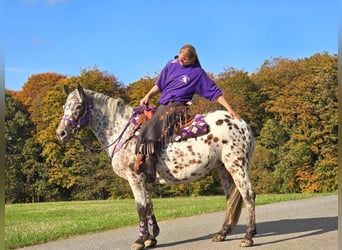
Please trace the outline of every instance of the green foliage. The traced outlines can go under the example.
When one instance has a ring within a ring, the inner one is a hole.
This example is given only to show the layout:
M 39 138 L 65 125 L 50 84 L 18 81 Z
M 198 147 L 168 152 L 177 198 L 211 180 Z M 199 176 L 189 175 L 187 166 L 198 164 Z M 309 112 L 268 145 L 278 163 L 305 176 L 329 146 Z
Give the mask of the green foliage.
M 274 166 L 278 160 L 277 155 L 270 151 L 266 148 L 257 144 L 251 164 L 249 173 L 251 182 L 254 190 L 257 194 L 263 193 L 261 194 L 273 193 L 275 192 L 274 183 L 274 179 L 272 173 L 274 170 Z
M 25 160 L 21 152 L 25 145 L 25 140 L 31 137 L 30 129 L 33 127 L 28 118 L 29 115 L 20 102 L 14 100 L 11 95 L 5 92 L 5 103 L 6 107 L 5 114 L 5 133 L 6 151 L 5 158 L 6 162 L 5 169 L 5 199 L 7 203 L 16 202 L 23 202 L 27 198 L 25 194 L 23 185 L 24 174 L 21 168 L 21 163 Z
M 46 200 L 51 192 L 53 192 L 53 188 L 48 186 L 47 179 L 46 165 L 40 155 L 41 151 L 40 144 L 36 143 L 32 135 L 33 125 L 26 110 L 20 101 L 15 101 L 10 95 L 6 93 L 6 113 L 5 117 L 6 121 L 5 129 L 6 147 L 6 164 L 5 168 L 6 182 L 6 203 L 19 202 L 34 202 Z

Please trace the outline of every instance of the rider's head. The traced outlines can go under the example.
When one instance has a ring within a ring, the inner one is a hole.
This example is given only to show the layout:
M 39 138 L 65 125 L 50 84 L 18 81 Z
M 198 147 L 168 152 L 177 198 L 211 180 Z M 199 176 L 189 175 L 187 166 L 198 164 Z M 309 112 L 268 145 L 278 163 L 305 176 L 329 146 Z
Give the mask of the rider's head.
M 185 66 L 193 64 L 199 61 L 198 58 L 196 50 L 192 45 L 188 44 L 187 44 L 182 47 L 181 48 L 178 55 L 179 61 L 183 66 Z

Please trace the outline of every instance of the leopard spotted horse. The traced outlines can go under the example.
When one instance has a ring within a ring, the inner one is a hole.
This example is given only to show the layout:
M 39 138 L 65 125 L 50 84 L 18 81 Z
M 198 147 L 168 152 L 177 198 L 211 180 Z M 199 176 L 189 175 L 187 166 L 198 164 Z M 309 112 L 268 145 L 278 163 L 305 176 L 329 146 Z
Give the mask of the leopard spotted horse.
M 210 130 L 207 134 L 177 142 L 173 141 L 166 146 L 158 157 L 156 165 L 156 183 L 177 184 L 188 183 L 205 176 L 214 168 L 217 170 L 226 198 L 226 213 L 224 222 L 220 231 L 214 235 L 213 242 L 224 241 L 227 236 L 238 222 L 244 201 L 247 214 L 247 231 L 241 242 L 240 247 L 249 247 L 253 245 L 252 237 L 256 234 L 255 211 L 255 194 L 252 188 L 248 173 L 249 164 L 255 145 L 255 141 L 249 126 L 245 121 L 234 119 L 225 111 L 220 110 L 205 114 L 205 120 L 209 125 Z M 104 148 L 110 159 L 114 172 L 119 176 L 127 180 L 133 193 L 139 218 L 139 227 L 138 238 L 133 244 L 131 249 L 142 249 L 155 246 L 157 242 L 156 238 L 159 233 L 159 228 L 154 214 L 152 201 L 146 186 L 146 176 L 143 172 L 137 174 L 132 169 L 136 158 L 135 151 L 136 138 L 132 137 L 135 126 L 130 120 L 135 109 L 126 104 L 122 98 L 112 98 L 100 93 L 84 89 L 80 85 L 72 91 L 65 85 L 65 90 L 68 96 L 64 106 L 64 114 L 56 131 L 56 135 L 60 142 L 66 143 L 77 134 L 79 130 L 87 126 L 95 135 L 102 145 L 109 145 Z

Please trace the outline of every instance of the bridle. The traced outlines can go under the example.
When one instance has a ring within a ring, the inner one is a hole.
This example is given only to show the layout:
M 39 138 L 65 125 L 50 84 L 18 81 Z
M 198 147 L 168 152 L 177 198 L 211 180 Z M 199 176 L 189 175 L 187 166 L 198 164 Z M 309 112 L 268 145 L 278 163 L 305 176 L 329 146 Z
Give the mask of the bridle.
M 70 124 L 73 129 L 72 128 L 72 133 L 74 136 L 77 135 L 81 128 L 82 128 L 88 124 L 91 118 L 91 112 L 92 104 L 91 99 L 87 94 L 87 104 L 86 108 L 84 112 L 77 121 L 75 121 L 70 118 L 66 116 L 64 116 L 63 115 L 62 120 L 68 122 L 66 123 Z

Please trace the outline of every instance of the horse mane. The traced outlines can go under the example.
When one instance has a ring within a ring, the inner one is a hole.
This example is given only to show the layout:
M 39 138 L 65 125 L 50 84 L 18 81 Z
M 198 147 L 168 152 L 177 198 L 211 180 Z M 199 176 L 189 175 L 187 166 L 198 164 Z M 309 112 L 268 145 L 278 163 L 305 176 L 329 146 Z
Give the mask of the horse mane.
M 95 108 L 101 112 L 102 114 L 106 114 L 108 117 L 113 117 L 113 118 L 118 115 L 122 118 L 126 120 L 130 119 L 129 118 L 129 115 L 133 112 L 133 108 L 127 105 L 123 99 L 119 97 L 111 97 L 102 93 L 99 93 L 91 90 L 85 89 L 84 90 L 87 95 L 88 95 L 92 96 L 93 104 L 92 104 L 94 109 Z

